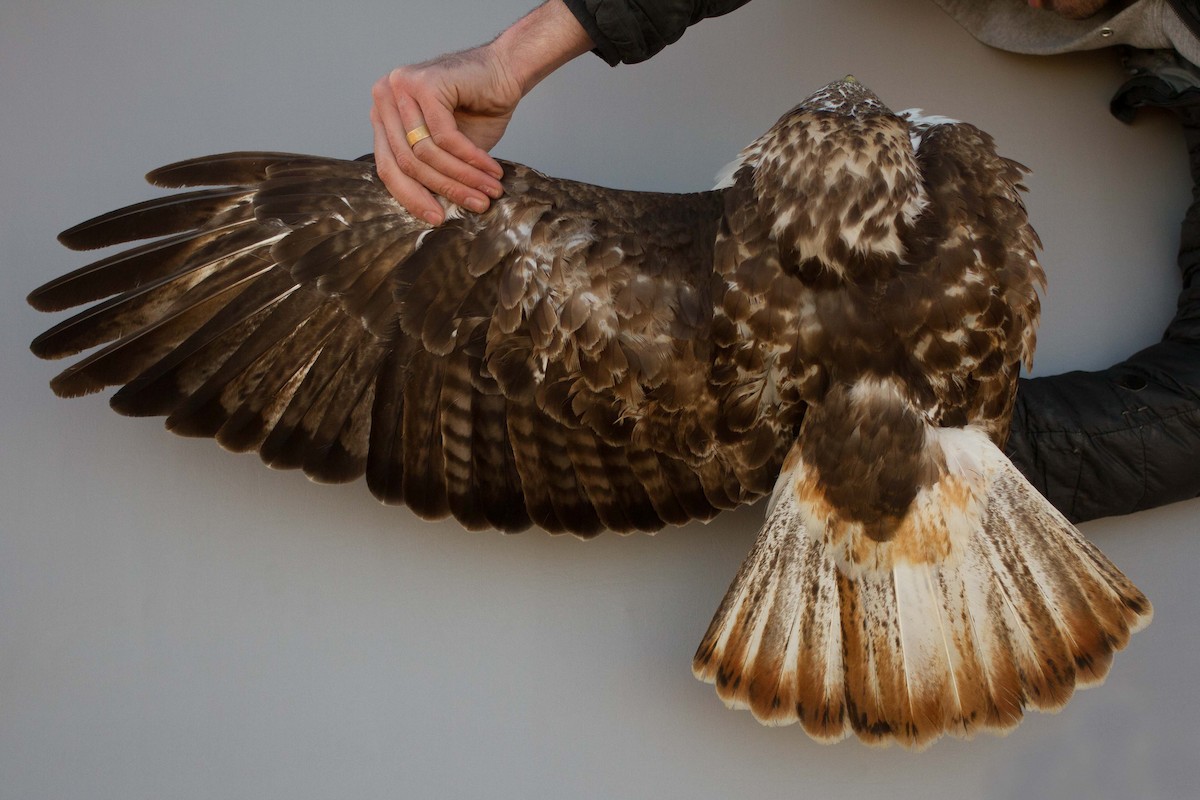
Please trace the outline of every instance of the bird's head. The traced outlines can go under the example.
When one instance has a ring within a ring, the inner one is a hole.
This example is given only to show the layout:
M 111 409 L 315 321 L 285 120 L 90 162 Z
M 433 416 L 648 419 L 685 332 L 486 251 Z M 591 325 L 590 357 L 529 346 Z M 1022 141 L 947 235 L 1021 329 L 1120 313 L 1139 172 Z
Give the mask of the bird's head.
M 913 150 L 907 122 L 893 113 L 867 86 L 850 76 L 826 85 L 786 114 L 746 152 L 752 153 L 754 190 L 761 209 L 772 218 L 772 232 L 782 249 L 800 264 L 814 260 L 839 275 L 857 270 L 855 264 L 880 257 L 902 257 L 901 231 L 913 223 L 927 203 L 919 168 Z
M 882 114 L 892 114 L 889 108 L 880 100 L 876 94 L 852 75 L 848 75 L 842 79 L 831 82 L 812 94 L 798 106 L 796 110 L 831 113 L 843 116 L 859 118 Z

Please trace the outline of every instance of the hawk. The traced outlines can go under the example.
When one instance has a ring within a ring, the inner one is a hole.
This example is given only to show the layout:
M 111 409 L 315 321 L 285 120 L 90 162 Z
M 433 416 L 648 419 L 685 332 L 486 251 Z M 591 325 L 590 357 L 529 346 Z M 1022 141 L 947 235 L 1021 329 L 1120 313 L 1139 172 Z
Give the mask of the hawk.
M 53 359 L 99 347 L 52 380 L 54 393 L 73 397 L 120 385 L 110 403 L 123 415 L 162 415 L 176 434 L 206 437 L 326 483 L 365 478 L 373 495 L 431 520 L 452 515 L 467 528 L 541 529 L 590 537 L 602 530 L 654 532 L 771 495 L 766 522 L 695 655 L 693 672 L 767 725 L 798 723 L 813 737 L 923 746 L 942 735 L 1011 728 L 1027 708 L 1057 709 L 1077 687 L 1104 679 L 1114 654 L 1152 615 L 1145 596 L 1026 482 L 1002 454 L 1021 366 L 1032 358 L 1043 273 L 1020 193 L 1024 167 L 997 155 L 992 138 L 969 123 L 891 110 L 850 77 L 818 90 L 743 151 L 718 190 L 692 194 L 638 193 L 551 178 L 518 164 L 504 163 L 504 195 L 483 215 L 448 206 L 447 222 L 435 229 L 409 215 L 385 190 L 370 161 L 244 151 L 171 164 L 147 175 L 157 187 L 204 187 L 109 212 L 60 234 L 68 248 L 89 249 L 149 239 L 36 289 L 29 303 L 47 312 L 100 301 L 36 338 L 32 352 Z

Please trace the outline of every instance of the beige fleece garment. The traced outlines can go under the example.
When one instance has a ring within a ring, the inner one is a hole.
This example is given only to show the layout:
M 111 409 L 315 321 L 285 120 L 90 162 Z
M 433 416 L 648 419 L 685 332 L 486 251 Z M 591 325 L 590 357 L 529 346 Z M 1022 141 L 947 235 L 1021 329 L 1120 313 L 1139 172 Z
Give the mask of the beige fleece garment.
M 1068 20 L 1050 11 L 1031 8 L 1025 0 L 933 0 L 983 43 L 1011 52 L 1044 55 L 1100 48 L 1122 44 L 1144 49 L 1173 48 L 1194 64 L 1200 64 L 1200 41 L 1193 35 L 1166 0 L 1138 0 L 1110 3 L 1109 8 L 1086 20 Z

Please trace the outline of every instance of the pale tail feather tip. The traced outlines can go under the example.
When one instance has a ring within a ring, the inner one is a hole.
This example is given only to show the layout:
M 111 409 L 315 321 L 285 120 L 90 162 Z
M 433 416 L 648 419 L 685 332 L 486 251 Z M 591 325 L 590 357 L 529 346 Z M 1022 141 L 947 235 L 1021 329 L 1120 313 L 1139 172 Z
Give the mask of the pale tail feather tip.
M 1064 705 L 1076 688 L 1101 683 L 1117 650 L 1150 621 L 1152 610 L 1144 595 L 1041 496 L 982 434 L 953 430 L 932 437 L 945 454 L 946 475 L 919 496 L 905 522 L 909 535 L 950 537 L 952 553 L 942 560 L 914 561 L 880 546 L 870 557 L 892 565 L 886 570 L 847 565 L 834 533 L 809 534 L 817 516 L 795 490 L 806 468 L 801 461 L 780 479 L 769 518 L 727 594 L 695 656 L 693 671 L 698 678 L 713 684 L 727 705 L 748 709 L 765 725 L 801 724 L 810 736 L 826 743 L 853 733 L 868 743 L 924 748 L 945 733 L 968 739 L 980 730 L 1005 734 L 1019 723 L 1026 707 L 1053 712 Z

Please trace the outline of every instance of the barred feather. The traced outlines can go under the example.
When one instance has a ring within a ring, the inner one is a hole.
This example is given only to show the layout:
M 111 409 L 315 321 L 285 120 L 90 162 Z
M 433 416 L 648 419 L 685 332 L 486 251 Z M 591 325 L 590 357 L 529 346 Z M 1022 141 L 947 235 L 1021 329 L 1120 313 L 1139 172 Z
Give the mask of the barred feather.
M 1052 711 L 1065 703 L 1075 689 L 1104 679 L 1115 653 L 1153 614 L 1146 598 L 1033 488 L 979 431 L 944 431 L 932 434 L 931 445 L 944 454 L 947 471 L 914 504 L 895 539 L 877 543 L 832 511 L 802 457 L 780 477 L 769 519 L 715 617 L 695 657 L 694 670 L 731 705 L 748 708 L 766 725 L 800 724 L 817 739 L 835 740 L 851 733 L 870 743 L 896 742 L 919 749 L 945 733 L 968 738 L 980 730 L 1004 731 L 1018 724 L 1025 707 Z
M 149 173 L 151 183 L 168 187 L 201 187 L 104 214 L 64 232 L 63 241 L 74 248 L 95 248 L 149 237 L 165 237 L 106 258 L 47 284 L 30 295 L 31 305 L 51 311 L 93 301 L 102 301 L 49 331 L 33 343 L 41 357 L 60 357 L 109 344 L 79 361 L 52 382 L 57 393 L 70 396 L 117 385 L 117 411 L 135 415 L 162 415 L 177 434 L 212 437 L 231 450 L 254 450 L 273 467 L 302 469 L 317 481 L 346 480 L 367 473 L 368 485 L 382 500 L 407 504 L 424 517 L 452 514 L 468 526 L 527 527 L 531 516 L 552 529 L 591 535 L 606 527 L 653 530 L 664 524 L 627 459 L 628 430 L 611 422 L 635 397 L 628 371 L 640 369 L 645 379 L 662 382 L 664 336 L 646 330 L 674 331 L 702 341 L 705 314 L 692 287 L 704 284 L 711 238 L 702 232 L 715 223 L 713 196 L 638 195 L 546 179 L 543 175 L 509 164 L 506 195 L 486 216 L 461 215 L 452 223 L 433 231 L 398 208 L 367 163 L 282 153 L 226 153 L 172 164 Z M 613 330 L 592 325 L 572 344 L 571 331 L 557 333 L 567 301 L 577 317 L 590 286 L 604 285 L 620 295 L 631 336 L 618 345 Z M 654 315 L 654 292 L 638 275 L 642 262 L 669 282 L 671 311 L 686 297 L 686 315 L 662 321 Z M 605 363 L 610 387 L 620 378 L 622 399 L 574 389 L 588 370 Z M 711 503 L 681 504 L 664 484 L 655 491 L 677 507 L 670 518 L 678 523 L 712 513 Z M 632 247 L 630 235 L 635 230 L 660 232 L 662 245 Z M 683 498 L 697 494 L 693 468 L 677 468 Z M 711 483 L 731 481 L 732 465 L 705 465 Z M 606 422 L 598 435 L 575 429 L 585 417 Z M 540 386 L 552 361 L 559 392 Z M 647 203 L 647 210 L 623 220 L 624 208 Z

